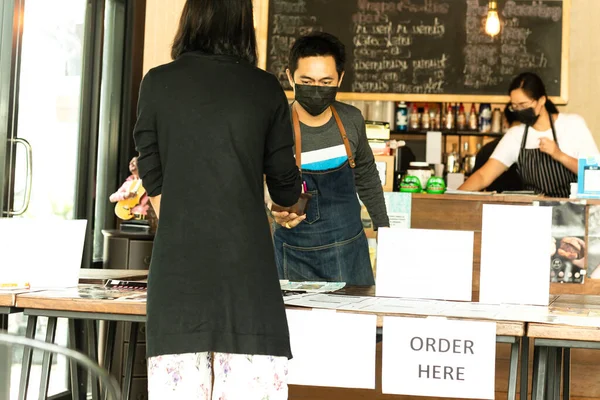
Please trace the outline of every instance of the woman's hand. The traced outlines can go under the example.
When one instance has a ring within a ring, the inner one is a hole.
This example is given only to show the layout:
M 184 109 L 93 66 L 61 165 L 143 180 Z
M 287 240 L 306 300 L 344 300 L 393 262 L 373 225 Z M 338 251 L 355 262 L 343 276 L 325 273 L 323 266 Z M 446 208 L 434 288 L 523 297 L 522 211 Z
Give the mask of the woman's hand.
M 557 160 L 559 159 L 562 153 L 557 144 L 554 140 L 547 138 L 544 137 L 539 139 L 539 145 L 540 151 L 549 155 L 554 159 Z
M 306 215 L 298 216 L 296 213 L 280 212 L 271 211 L 273 217 L 277 224 L 278 224 L 285 228 L 290 229 L 294 228 L 304 220 L 306 219 Z

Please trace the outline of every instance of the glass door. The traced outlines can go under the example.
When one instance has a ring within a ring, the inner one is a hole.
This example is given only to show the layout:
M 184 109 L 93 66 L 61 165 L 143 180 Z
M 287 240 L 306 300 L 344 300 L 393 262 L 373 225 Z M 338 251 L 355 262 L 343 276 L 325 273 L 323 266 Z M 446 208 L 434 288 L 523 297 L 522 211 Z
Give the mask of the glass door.
M 82 82 L 83 48 L 86 0 L 24 0 L 22 41 L 19 68 L 15 138 L 16 155 L 14 164 L 12 185 L 13 193 L 12 212 L 24 218 L 51 218 L 72 219 L 75 199 L 80 113 L 80 97 Z
M 4 163 L 0 169 L 2 217 L 37 219 L 72 219 L 74 215 L 79 144 L 84 40 L 87 0 L 2 0 L 1 58 L 2 74 L 0 78 L 0 141 L 0 161 Z M 67 389 L 67 363 L 59 357 L 53 361 L 50 385 L 50 395 L 62 392 Z M 21 352 L 15 350 L 10 384 L 10 399 L 17 399 Z M 26 320 L 19 313 L 9 317 L 9 332 L 24 334 Z M 42 354 L 34 354 L 34 363 L 29 387 L 35 388 L 40 376 Z M 60 320 L 56 336 L 56 344 L 66 345 L 67 325 L 65 320 Z M 45 333 L 45 319 L 38 321 L 37 337 L 43 340 Z M 28 398 L 37 398 L 37 390 L 30 390 Z

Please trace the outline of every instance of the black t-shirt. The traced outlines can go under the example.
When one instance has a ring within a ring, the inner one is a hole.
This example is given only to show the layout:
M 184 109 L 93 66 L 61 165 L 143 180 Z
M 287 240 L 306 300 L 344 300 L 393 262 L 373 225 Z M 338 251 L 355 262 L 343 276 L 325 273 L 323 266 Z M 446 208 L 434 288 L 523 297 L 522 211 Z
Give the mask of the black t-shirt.
M 509 169 L 495 180 L 486 190 L 489 191 L 501 192 L 508 191 L 516 191 L 523 190 L 521 179 L 517 171 L 517 165 L 513 164 Z M 476 160 L 473 172 L 479 170 L 489 159 L 501 139 L 497 139 L 484 145 L 476 155 Z

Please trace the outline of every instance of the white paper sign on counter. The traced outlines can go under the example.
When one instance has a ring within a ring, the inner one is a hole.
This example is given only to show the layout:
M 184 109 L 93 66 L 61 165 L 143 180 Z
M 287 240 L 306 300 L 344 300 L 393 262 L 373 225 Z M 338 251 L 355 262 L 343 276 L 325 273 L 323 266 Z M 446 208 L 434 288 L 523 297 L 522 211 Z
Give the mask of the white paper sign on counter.
M 442 132 L 429 131 L 426 135 L 426 162 L 429 164 L 442 164 Z
M 79 279 L 79 272 L 81 265 L 87 224 L 87 220 L 68 220 L 46 219 L 37 220 L 20 218 L 0 218 L 0 241 L 2 248 L 0 252 L 0 283 L 15 283 L 28 282 L 32 289 L 53 289 L 77 286 Z
M 411 222 L 412 193 L 388 192 L 384 192 L 385 202 L 391 228 L 410 228 Z
M 382 393 L 389 394 L 419 396 L 483 399 L 494 399 L 495 381 L 496 327 L 495 322 L 479 322 L 448 320 L 437 318 L 426 318 L 384 317 L 383 333 L 382 374 Z
M 471 301 L 472 295 L 473 245 L 474 233 L 469 231 L 459 231 L 379 228 L 378 237 L 378 250 L 376 292 L 378 296 L 467 301 Z
M 290 360 L 288 371 L 288 380 L 289 384 L 302 385 L 368 389 L 375 389 L 376 351 L 376 315 L 341 313 L 328 310 L 287 310 L 287 316 L 290 334 L 291 349 L 294 358 Z
M 510 304 L 549 305 L 549 264 L 552 240 L 551 228 L 552 222 L 552 208 L 509 205 L 491 205 L 485 204 L 483 209 L 480 283 L 480 302 L 492 304 Z

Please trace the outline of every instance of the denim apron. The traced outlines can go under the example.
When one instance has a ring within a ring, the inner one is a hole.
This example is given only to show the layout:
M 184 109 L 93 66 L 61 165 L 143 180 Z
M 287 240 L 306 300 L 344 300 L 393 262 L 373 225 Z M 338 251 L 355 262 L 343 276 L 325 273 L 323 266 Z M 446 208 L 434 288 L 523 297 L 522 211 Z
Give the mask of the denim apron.
M 306 214 L 306 219 L 293 229 L 287 229 L 275 224 L 274 239 L 276 261 L 280 278 L 295 281 L 336 281 L 345 282 L 349 285 L 374 285 L 374 280 L 367 240 L 360 217 L 361 207 L 357 197 L 353 170 L 355 163 L 345 130 L 336 110 L 331 105 L 331 109 L 345 146 L 348 159 L 343 165 L 335 169 L 323 171 L 303 171 L 302 176 L 308 191 L 312 196 Z M 300 125 L 297 112 L 293 109 L 293 117 L 297 165 L 301 169 L 301 140 Z
M 550 197 L 565 198 L 569 198 L 570 194 L 570 183 L 577 182 L 577 175 L 547 154 L 543 152 L 538 148 L 534 149 L 527 149 L 526 146 L 529 127 L 527 124 L 523 137 L 517 164 L 517 171 L 521 177 L 525 189 L 535 191 L 535 193 L 544 195 Z M 550 114 L 550 122 L 554 141 L 558 144 L 554 122 Z

